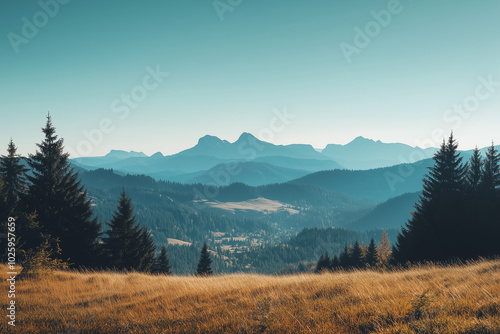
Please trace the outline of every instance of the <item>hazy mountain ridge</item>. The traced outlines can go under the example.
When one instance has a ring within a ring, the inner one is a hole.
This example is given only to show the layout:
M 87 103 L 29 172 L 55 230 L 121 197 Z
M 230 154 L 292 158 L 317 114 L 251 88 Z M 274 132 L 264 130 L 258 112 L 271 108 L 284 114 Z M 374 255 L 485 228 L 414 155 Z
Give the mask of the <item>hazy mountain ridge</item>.
M 228 172 L 224 172 L 224 168 L 236 162 L 241 165 L 240 171 L 234 175 L 229 173 L 234 182 L 242 182 L 257 186 L 277 182 L 286 182 L 312 172 L 339 169 L 367 169 L 399 164 L 401 160 L 417 157 L 426 157 L 432 153 L 434 149 L 428 149 L 424 150 L 403 144 L 388 144 L 364 138 L 358 137 L 346 145 L 328 145 L 321 153 L 308 144 L 275 145 L 258 139 L 249 133 L 244 133 L 233 143 L 214 136 L 207 135 L 201 138 L 195 146 L 170 156 L 165 156 L 158 152 L 149 157 L 141 152 L 112 151 L 104 157 L 86 157 L 73 159 L 74 163 L 84 168 L 91 169 L 99 168 L 112 169 L 124 173 L 149 175 L 157 179 L 191 183 L 198 182 L 220 185 L 224 185 L 231 182 L 218 183 L 209 175 L 224 174 L 226 179 Z M 253 162 L 252 168 L 248 168 L 248 162 Z

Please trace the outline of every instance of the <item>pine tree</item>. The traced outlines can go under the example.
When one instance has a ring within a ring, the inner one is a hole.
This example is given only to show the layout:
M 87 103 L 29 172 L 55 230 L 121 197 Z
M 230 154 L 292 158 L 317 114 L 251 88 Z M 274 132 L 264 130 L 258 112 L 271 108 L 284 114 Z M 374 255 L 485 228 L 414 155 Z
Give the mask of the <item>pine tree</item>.
M 146 229 L 139 226 L 134 215 L 131 201 L 124 189 L 121 194 L 117 208 L 111 220 L 108 224 L 109 230 L 105 233 L 109 236 L 103 239 L 103 246 L 106 258 L 106 265 L 121 270 L 130 270 L 147 271 L 150 269 L 154 259 L 154 245 Z
M 486 153 L 486 157 L 483 166 L 482 186 L 485 191 L 493 192 L 495 190 L 500 188 L 500 155 L 499 151 L 495 147 L 493 143 Z
M 149 231 L 144 227 L 141 230 L 140 237 L 141 239 L 139 251 L 140 257 L 140 264 L 138 270 L 146 272 L 150 272 L 153 268 L 155 260 L 155 256 L 156 248 L 154 241 L 151 236 Z
M 467 237 L 470 233 L 470 222 L 465 217 L 470 216 L 470 204 L 464 194 L 467 190 L 467 166 L 463 164 L 458 149 L 457 143 L 451 134 L 447 143 L 443 142 L 441 147 L 434 157 L 435 164 L 423 180 L 424 187 L 421 199 L 416 205 L 411 219 L 398 235 L 396 245 L 394 249 L 394 259 L 398 262 L 430 260 L 440 261 L 456 257 L 466 257 L 470 250 L 469 243 Z
M 481 183 L 483 175 L 482 171 L 483 163 L 480 151 L 477 147 L 473 150 L 473 154 L 469 161 L 467 174 L 466 178 L 468 187 L 470 191 L 475 192 L 479 190 Z
M 462 162 L 462 158 L 458 151 L 458 144 L 451 133 L 448 142 L 443 141 L 440 149 L 434 156 L 435 165 L 430 168 L 429 172 L 423 180 L 423 202 L 429 201 L 439 196 L 454 192 L 462 191 L 464 188 L 464 181 L 466 176 L 467 168 Z
M 69 155 L 63 151 L 63 139 L 58 139 L 51 121 L 50 115 L 48 115 L 46 125 L 42 130 L 46 138 L 38 145 L 39 150 L 34 155 L 30 155 L 28 161 L 33 175 L 27 175 L 30 184 L 27 195 L 22 198 L 25 212 L 36 212 L 39 222 L 45 233 L 60 241 L 61 253 L 60 258 L 65 261 L 69 261 L 79 266 L 88 266 L 93 265 L 98 257 L 98 239 L 100 235 L 100 226 L 91 209 L 91 203 L 84 188 L 80 183 L 78 176 L 70 166 L 68 159 Z
M 497 241 L 500 234 L 500 154 L 492 144 L 487 151 L 483 166 L 483 171 L 479 196 L 475 196 L 476 210 L 472 212 L 474 215 L 471 219 L 474 223 L 474 234 L 470 236 L 472 239 L 472 243 L 477 251 L 475 255 L 484 256 L 500 255 L 500 242 Z
M 346 244 L 342 252 L 340 253 L 339 258 L 340 266 L 345 269 L 347 269 L 352 266 L 351 262 L 350 249 Z
M 352 267 L 355 268 L 361 268 L 363 265 L 362 249 L 358 241 L 356 241 L 352 249 L 351 256 Z
M 169 275 L 171 274 L 171 268 L 170 263 L 167 252 L 167 248 L 164 244 L 161 249 L 160 253 L 156 260 L 154 270 L 155 273 L 157 273 Z
M 17 149 L 11 138 L 7 150 L 8 154 L 7 156 L 3 155 L 0 158 L 0 173 L 3 178 L 4 185 L 3 196 L 5 196 L 5 202 L 7 207 L 12 212 L 15 210 L 21 195 L 25 194 L 27 185 L 26 180 L 26 172 L 29 170 L 20 163 L 21 159 L 17 153 Z
M 209 254 L 208 249 L 206 242 L 205 242 L 201 251 L 200 256 L 199 262 L 197 268 L 197 275 L 200 276 L 207 276 L 212 275 L 212 271 L 211 266 L 212 261 Z
M 331 270 L 331 263 L 330 258 L 327 252 L 324 255 L 322 254 L 319 259 L 315 270 L 316 273 L 320 273 L 324 271 L 328 271 Z
M 333 271 L 341 267 L 341 265 L 339 257 L 337 255 L 333 255 L 335 256 L 331 259 L 331 262 L 330 269 Z
M 378 254 L 377 253 L 377 249 L 373 238 L 372 238 L 366 252 L 365 261 L 366 265 L 370 267 L 375 267 L 377 264 L 377 258 Z

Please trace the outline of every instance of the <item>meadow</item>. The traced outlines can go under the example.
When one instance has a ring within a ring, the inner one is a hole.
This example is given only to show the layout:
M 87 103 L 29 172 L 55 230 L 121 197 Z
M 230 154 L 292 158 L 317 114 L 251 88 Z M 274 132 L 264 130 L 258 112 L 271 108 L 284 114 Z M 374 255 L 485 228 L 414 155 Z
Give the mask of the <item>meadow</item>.
M 207 277 L 154 275 L 133 273 L 58 271 L 48 277 L 20 279 L 16 283 L 16 321 L 15 332 L 2 315 L 0 332 L 35 333 L 500 333 L 500 259 L 441 266 L 430 264 L 392 271 L 374 270 L 281 276 L 238 274 Z M 2 309 L 6 314 L 7 288 L 3 288 L 1 299 Z M 5 283 L 7 268 L 2 266 L 0 275 Z

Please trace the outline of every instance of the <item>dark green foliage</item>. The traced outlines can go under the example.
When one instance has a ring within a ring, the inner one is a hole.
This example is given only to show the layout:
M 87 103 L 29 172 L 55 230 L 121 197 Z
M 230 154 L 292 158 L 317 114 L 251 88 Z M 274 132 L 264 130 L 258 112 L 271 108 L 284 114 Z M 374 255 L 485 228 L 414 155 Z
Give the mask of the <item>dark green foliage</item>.
M 500 187 L 500 154 L 495 148 L 493 143 L 486 153 L 486 157 L 484 161 L 483 170 L 482 181 L 481 179 L 482 189 L 489 194 L 493 194 L 496 189 L 497 191 Z
M 335 254 L 331 260 L 331 262 L 330 267 L 332 271 L 333 271 L 341 267 L 341 265 L 339 257 L 336 255 Z
M 5 203 L 10 212 L 14 212 L 21 195 L 25 194 L 27 185 L 25 172 L 29 171 L 21 163 L 21 157 L 16 153 L 17 149 L 12 140 L 12 138 L 7 148 L 8 156 L 2 155 L 0 158 L 0 174 L 3 179 L 3 195 L 5 199 Z
M 212 260 L 211 259 L 208 251 L 208 247 L 206 243 L 204 243 L 203 247 L 200 253 L 200 257 L 197 268 L 196 273 L 199 276 L 208 276 L 213 274 L 211 267 Z
M 340 253 L 339 258 L 340 266 L 345 269 L 353 267 L 352 266 L 351 253 L 352 247 L 348 247 L 346 244 L 342 252 Z
M 141 271 L 150 272 L 154 266 L 155 260 L 156 247 L 154 242 L 149 231 L 144 227 L 142 226 L 140 236 L 139 252 L 140 260 L 140 264 L 137 269 Z
M 27 176 L 30 183 L 27 195 L 22 197 L 24 212 L 36 212 L 38 221 L 44 232 L 59 240 L 62 252 L 60 256 L 62 260 L 71 262 L 78 266 L 87 266 L 92 265 L 98 256 L 97 248 L 100 231 L 100 226 L 91 209 L 91 202 L 87 196 L 87 192 L 81 184 L 76 173 L 71 169 L 68 160 L 68 154 L 63 152 L 63 140 L 57 138 L 49 115 L 45 126 L 42 130 L 45 135 L 44 139 L 38 146 L 39 150 L 28 160 L 32 174 Z
M 459 192 L 464 189 L 464 180 L 466 175 L 467 167 L 462 163 L 462 159 L 457 151 L 458 144 L 451 134 L 447 142 L 443 141 L 440 150 L 435 154 L 434 159 L 435 163 L 433 167 L 430 168 L 428 173 L 423 180 L 423 196 L 421 200 L 423 204 L 436 198 L 442 197 L 452 193 Z
M 154 257 L 155 249 L 154 244 L 146 229 L 137 225 L 130 199 L 123 190 L 116 210 L 112 220 L 108 223 L 109 229 L 106 233 L 108 236 L 103 239 L 103 246 L 105 257 L 105 265 L 121 270 L 128 270 L 149 271 L 154 261 Z
M 477 192 L 479 191 L 483 175 L 482 171 L 483 163 L 479 149 L 476 147 L 470 160 L 468 166 L 468 172 L 466 178 L 468 190 L 472 192 Z
M 320 256 L 320 258 L 317 263 L 315 270 L 316 273 L 320 273 L 326 271 L 330 271 L 332 268 L 331 261 L 329 256 L 328 253 L 324 253 L 326 254 Z
M 156 259 L 153 271 L 155 273 L 170 275 L 171 273 L 171 268 L 170 263 L 167 252 L 167 246 L 163 245 L 160 252 L 159 256 Z
M 377 253 L 377 249 L 373 237 L 370 241 L 370 243 L 367 249 L 366 255 L 364 261 L 368 267 L 375 267 L 377 263 L 378 254 Z
M 364 266 L 363 253 L 360 245 L 358 241 L 356 241 L 353 247 L 350 255 L 351 259 L 351 264 L 353 268 L 360 268 Z
M 448 143 L 444 143 L 434 157 L 435 164 L 424 179 L 424 190 L 413 216 L 398 236 L 397 242 L 393 252 L 394 260 L 399 263 L 409 261 L 413 262 L 429 260 L 436 261 L 444 261 L 457 258 L 466 259 L 482 256 L 486 257 L 500 254 L 500 245 L 498 241 L 500 216 L 500 195 L 495 186 L 500 179 L 499 166 L 500 157 L 493 146 L 488 150 L 482 169 L 479 151 L 475 151 L 467 168 L 461 162 L 461 158 L 457 150 L 458 145 L 451 134 Z

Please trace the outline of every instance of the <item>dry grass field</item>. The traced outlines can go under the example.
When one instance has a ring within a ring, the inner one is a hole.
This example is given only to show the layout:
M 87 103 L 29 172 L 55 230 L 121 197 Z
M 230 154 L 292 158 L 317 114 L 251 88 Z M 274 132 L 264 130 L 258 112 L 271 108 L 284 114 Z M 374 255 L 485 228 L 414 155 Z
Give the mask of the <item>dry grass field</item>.
M 51 278 L 18 280 L 16 295 L 17 310 L 15 331 L 8 327 L 5 315 L 0 326 L 0 332 L 34 333 L 500 333 L 500 259 L 443 267 L 429 265 L 393 272 L 362 271 L 288 276 L 238 275 L 216 276 L 207 278 L 174 276 L 170 277 L 134 273 L 126 274 L 103 272 L 56 272 Z M 7 295 L 4 287 L 1 298 L 2 310 L 6 313 Z M 3 266 L 1 276 L 5 283 L 7 269 Z

